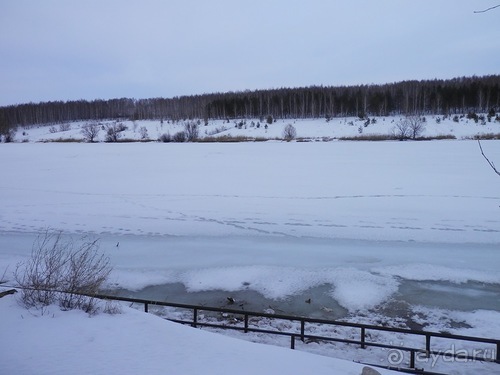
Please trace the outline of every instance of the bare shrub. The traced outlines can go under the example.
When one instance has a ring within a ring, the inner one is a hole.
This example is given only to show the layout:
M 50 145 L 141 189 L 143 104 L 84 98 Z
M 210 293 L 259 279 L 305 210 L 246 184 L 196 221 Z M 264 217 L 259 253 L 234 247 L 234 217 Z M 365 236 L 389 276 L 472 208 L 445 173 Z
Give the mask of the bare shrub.
M 120 305 L 115 301 L 106 300 L 103 310 L 104 313 L 112 315 L 121 314 L 122 312 L 121 305 Z
M 105 141 L 108 142 L 118 142 L 118 141 L 121 137 L 121 132 L 116 124 L 112 124 L 114 125 L 108 125 L 107 127 Z
M 61 231 L 54 233 L 47 231 L 38 237 L 33 246 L 30 258 L 26 261 L 18 264 L 14 273 L 14 278 L 21 289 L 21 302 L 27 308 L 36 308 L 41 309 L 56 302 L 63 310 L 79 309 L 92 314 L 97 312 L 98 308 L 97 300 L 91 296 L 96 294 L 111 272 L 108 258 L 99 253 L 98 240 L 90 240 L 83 237 L 76 246 L 70 239 L 63 239 Z
M 118 142 L 122 135 L 122 132 L 128 129 L 128 127 L 122 123 L 116 123 L 111 125 L 107 125 L 106 132 L 105 142 Z
M 199 124 L 193 121 L 190 121 L 184 124 L 184 132 L 186 136 L 186 140 L 189 142 L 192 142 L 199 138 Z
M 405 140 L 409 138 L 411 133 L 410 130 L 409 124 L 405 119 L 401 119 L 395 126 L 392 131 L 392 134 L 394 138 L 401 140 Z
M 139 131 L 141 139 L 144 140 L 148 139 L 148 132 L 146 127 L 144 126 L 143 126 L 139 128 Z M 134 125 L 135 127 L 135 124 Z
M 82 126 L 81 132 L 84 138 L 87 142 L 94 142 L 97 137 L 100 130 L 100 125 L 94 122 L 92 123 L 88 123 Z
M 115 128 L 114 126 L 108 126 L 106 132 L 105 141 L 108 142 L 117 142 L 121 135 Z
M 187 138 L 186 134 L 184 131 L 180 131 L 180 132 L 175 133 L 172 138 L 172 141 L 175 142 L 180 142 L 178 143 L 186 142 Z
M 168 133 L 163 133 L 158 139 L 158 141 L 166 143 L 172 142 L 172 138 L 170 134 Z
M 283 130 L 283 139 L 288 142 L 296 138 L 297 134 L 296 132 L 296 128 L 293 125 L 289 124 L 285 126 L 285 127 Z
M 71 129 L 71 125 L 68 123 L 62 123 L 61 125 L 60 123 L 59 129 L 61 132 L 66 131 L 72 130 Z
M 425 130 L 425 117 L 422 117 L 418 115 L 414 115 L 410 116 L 407 116 L 405 120 L 408 124 L 411 138 L 414 140 L 421 136 L 421 135 Z
M 115 126 L 118 132 L 122 132 L 128 129 L 128 127 L 124 124 L 120 122 L 121 123 L 117 123 Z

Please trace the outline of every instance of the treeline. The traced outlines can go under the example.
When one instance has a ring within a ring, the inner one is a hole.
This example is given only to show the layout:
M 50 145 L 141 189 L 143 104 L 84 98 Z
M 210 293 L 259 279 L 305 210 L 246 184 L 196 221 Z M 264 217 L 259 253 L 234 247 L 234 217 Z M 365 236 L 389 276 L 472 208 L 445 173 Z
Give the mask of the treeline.
M 446 80 L 405 81 L 381 85 L 334 86 L 319 86 L 207 94 L 169 98 L 96 100 L 60 101 L 22 104 L 0 107 L 0 121 L 6 126 L 26 126 L 45 123 L 60 123 L 81 120 L 127 119 L 137 120 L 150 119 L 167 120 L 206 119 L 262 118 L 269 116 L 276 118 L 322 118 L 356 116 L 381 116 L 407 114 L 448 114 L 476 112 L 481 113 L 500 108 L 500 74 L 480 77 L 463 77 Z

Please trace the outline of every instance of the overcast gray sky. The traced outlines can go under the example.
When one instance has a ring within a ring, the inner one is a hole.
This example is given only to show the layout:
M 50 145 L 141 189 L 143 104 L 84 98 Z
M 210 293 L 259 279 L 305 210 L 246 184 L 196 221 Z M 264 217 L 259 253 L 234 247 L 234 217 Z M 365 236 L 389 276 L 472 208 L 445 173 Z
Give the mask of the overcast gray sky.
M 318 85 L 339 85 L 385 83 L 403 80 L 443 78 L 500 73 L 500 8 L 481 14 L 472 13 L 500 3 L 495 0 L 176 0 L 156 1 L 152 0 L 0 0 L 0 105 L 56 100 L 169 97 L 204 93 Z

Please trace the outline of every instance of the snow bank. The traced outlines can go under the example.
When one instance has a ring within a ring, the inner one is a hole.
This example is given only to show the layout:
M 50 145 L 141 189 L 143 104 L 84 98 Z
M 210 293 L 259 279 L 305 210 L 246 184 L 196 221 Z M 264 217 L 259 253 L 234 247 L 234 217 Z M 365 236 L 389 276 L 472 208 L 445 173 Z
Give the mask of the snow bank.
M 359 375 L 363 366 L 348 361 L 325 357 L 273 346 L 252 343 L 176 324 L 124 306 L 122 314 L 114 315 L 101 314 L 90 317 L 80 311 L 61 311 L 55 306 L 48 307 L 40 317 L 39 312 L 22 310 L 11 297 L 5 297 L 0 300 L 0 308 L 3 348 L 0 352 L 0 373 L 24 375 L 103 374 L 197 374 L 206 373 L 223 375 L 232 372 L 240 374 L 302 374 L 312 372 L 316 374 L 342 374 Z M 383 375 L 393 372 L 380 370 Z

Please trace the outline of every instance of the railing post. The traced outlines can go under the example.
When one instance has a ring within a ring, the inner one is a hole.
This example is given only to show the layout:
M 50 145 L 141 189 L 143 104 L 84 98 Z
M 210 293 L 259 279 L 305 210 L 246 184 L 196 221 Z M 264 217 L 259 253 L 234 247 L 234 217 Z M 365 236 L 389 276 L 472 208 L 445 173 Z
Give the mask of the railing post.
M 366 345 L 365 347 L 365 327 L 361 327 L 361 348 L 364 349 L 365 349 Z
M 199 309 L 195 308 L 193 310 L 193 322 L 192 327 L 197 327 L 197 322 L 198 310 Z
M 147 314 L 148 312 L 148 304 L 146 301 L 144 304 L 144 310 Z
M 430 346 L 431 336 L 430 334 L 426 334 L 426 356 L 429 357 L 430 353 Z
M 496 362 L 499 363 L 500 363 L 500 341 L 498 341 L 496 345 Z
M 295 349 L 295 335 L 291 335 L 291 348 L 292 350 Z
M 414 350 L 410 350 L 410 365 L 409 367 L 413 369 L 415 368 L 415 352 Z
M 247 333 L 248 331 L 248 318 L 249 320 L 248 314 L 245 314 L 244 317 L 244 333 Z
M 305 337 L 305 323 L 304 319 L 301 319 L 301 340 L 303 343 L 305 339 L 304 335 Z

